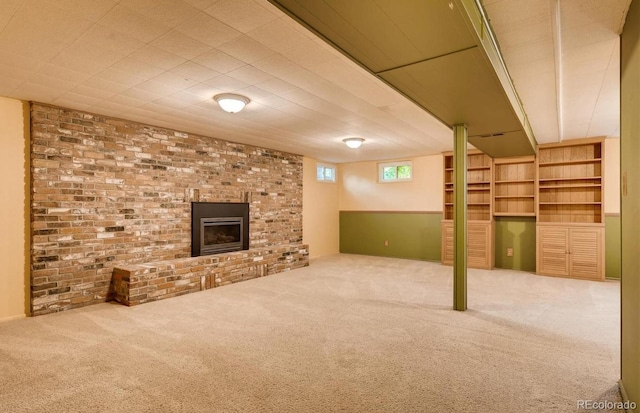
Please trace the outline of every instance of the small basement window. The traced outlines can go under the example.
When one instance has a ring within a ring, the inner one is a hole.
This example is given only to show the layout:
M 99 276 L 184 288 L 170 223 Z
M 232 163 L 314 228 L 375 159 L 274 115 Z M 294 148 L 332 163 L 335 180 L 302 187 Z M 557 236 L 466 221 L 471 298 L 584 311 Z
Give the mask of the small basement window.
M 336 166 L 334 165 L 318 163 L 317 166 L 317 181 L 324 182 L 336 182 Z
M 379 163 L 378 166 L 379 182 L 406 182 L 412 180 L 412 161 L 400 161 L 398 162 Z

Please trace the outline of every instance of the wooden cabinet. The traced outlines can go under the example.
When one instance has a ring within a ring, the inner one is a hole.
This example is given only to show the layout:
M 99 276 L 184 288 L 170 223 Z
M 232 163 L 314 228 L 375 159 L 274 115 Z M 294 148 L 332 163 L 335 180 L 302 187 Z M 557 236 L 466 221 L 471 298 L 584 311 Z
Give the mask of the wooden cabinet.
M 530 156 L 528 157 L 504 158 L 494 160 L 494 191 L 493 216 L 536 216 L 536 172 L 535 157 Z
M 468 153 L 467 164 L 467 267 L 492 269 L 494 263 L 493 236 L 494 231 L 492 215 L 492 184 L 493 162 L 491 158 L 483 153 L 476 151 Z M 443 264 L 453 265 L 453 192 L 454 188 L 453 173 L 453 155 L 449 153 L 444 153 L 444 204 L 443 208 L 444 214 L 441 230 L 442 238 L 442 251 L 441 258 Z
M 541 225 L 537 225 L 537 246 L 536 250 L 537 264 L 537 272 L 544 275 L 563 276 L 595 280 L 604 280 L 604 226 Z
M 604 280 L 604 246 L 603 159 L 603 139 L 574 140 L 563 144 L 540 145 L 538 155 L 538 208 L 537 231 L 537 273 L 598 280 Z
M 495 231 L 493 221 L 469 221 L 467 224 L 467 266 L 472 268 L 487 269 L 493 268 L 495 257 L 493 246 L 494 233 Z M 442 221 L 442 264 L 449 265 L 453 265 L 454 255 L 453 221 Z

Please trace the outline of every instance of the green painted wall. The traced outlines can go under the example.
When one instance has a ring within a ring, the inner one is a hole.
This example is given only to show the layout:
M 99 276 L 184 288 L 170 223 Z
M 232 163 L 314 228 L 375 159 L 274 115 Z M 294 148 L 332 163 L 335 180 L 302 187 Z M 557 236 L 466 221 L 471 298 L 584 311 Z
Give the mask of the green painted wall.
M 340 211 L 340 252 L 345 253 L 391 257 L 437 261 L 441 259 L 441 226 L 442 213 L 409 212 Z M 388 240 L 388 247 L 384 242 Z
M 621 37 L 621 88 L 621 133 L 620 142 L 622 185 L 620 220 L 621 238 L 621 383 L 628 399 L 640 404 L 640 329 L 640 233 L 637 228 L 640 217 L 640 174 L 637 167 L 640 156 L 640 73 L 640 1 L 631 1 Z
M 615 279 L 620 279 L 621 269 L 621 247 L 620 216 L 605 216 L 605 272 L 606 278 Z
M 495 219 L 495 267 L 499 268 L 535 272 L 536 270 L 536 221 L 535 217 L 499 217 Z M 513 248 L 513 256 L 507 256 L 507 248 Z

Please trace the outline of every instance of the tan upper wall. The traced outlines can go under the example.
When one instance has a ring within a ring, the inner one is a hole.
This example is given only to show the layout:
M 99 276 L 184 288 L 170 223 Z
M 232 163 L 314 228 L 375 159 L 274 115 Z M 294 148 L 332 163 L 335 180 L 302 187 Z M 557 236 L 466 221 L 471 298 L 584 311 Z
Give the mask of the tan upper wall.
M 0 185 L 0 228 L 2 228 L 2 237 L 0 237 L 0 260 L 2 267 L 0 274 L 0 320 L 24 316 L 28 307 L 27 302 L 28 268 L 27 259 L 29 252 L 28 241 L 29 215 L 28 211 L 29 187 L 29 169 L 28 141 L 25 126 L 25 118 L 28 114 L 26 104 L 20 101 L 0 97 L 0 176 L 2 176 L 2 185 Z
M 339 192 L 337 183 L 318 182 L 316 178 L 316 172 L 317 160 L 309 158 L 303 158 L 303 243 L 309 245 L 310 259 L 339 253 L 339 217 L 338 200 Z
M 344 164 L 340 165 L 338 176 L 340 183 L 340 210 L 351 211 L 442 211 L 443 204 L 442 195 L 443 178 L 442 155 L 432 155 L 412 158 L 414 176 L 412 182 L 388 183 L 378 183 L 378 162 L 363 162 Z
M 604 200 L 605 214 L 620 214 L 620 139 L 616 138 L 605 139 L 604 160 L 604 183 L 605 187 L 604 196 Z

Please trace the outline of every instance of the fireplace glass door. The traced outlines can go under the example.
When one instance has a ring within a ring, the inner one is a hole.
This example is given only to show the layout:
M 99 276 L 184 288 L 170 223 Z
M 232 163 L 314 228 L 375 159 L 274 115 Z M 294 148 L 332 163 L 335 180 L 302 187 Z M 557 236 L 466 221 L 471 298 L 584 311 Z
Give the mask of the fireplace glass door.
M 205 255 L 223 252 L 234 251 L 243 249 L 242 235 L 243 233 L 243 221 L 242 217 L 225 217 L 221 218 L 201 218 L 201 255 Z

